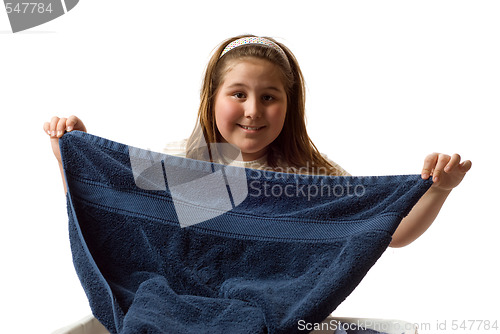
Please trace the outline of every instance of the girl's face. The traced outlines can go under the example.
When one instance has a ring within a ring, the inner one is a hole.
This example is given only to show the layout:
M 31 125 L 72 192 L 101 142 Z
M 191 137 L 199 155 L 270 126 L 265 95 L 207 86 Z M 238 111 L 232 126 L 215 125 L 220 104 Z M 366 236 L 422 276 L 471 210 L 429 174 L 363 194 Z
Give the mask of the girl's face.
M 269 61 L 255 58 L 248 58 L 241 61 L 234 62 L 227 72 L 217 92 L 214 105 L 215 111 L 216 126 L 225 141 L 238 147 L 241 151 L 243 160 L 248 161 L 255 160 L 265 155 L 268 147 L 279 135 L 284 125 L 287 107 L 287 98 L 285 89 L 282 82 L 279 68 Z

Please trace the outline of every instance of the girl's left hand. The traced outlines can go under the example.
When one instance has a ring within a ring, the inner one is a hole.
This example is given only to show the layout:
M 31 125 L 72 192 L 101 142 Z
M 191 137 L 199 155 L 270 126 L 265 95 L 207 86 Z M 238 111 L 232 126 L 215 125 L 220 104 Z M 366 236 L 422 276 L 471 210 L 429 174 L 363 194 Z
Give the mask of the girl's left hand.
M 429 155 L 425 159 L 421 175 L 423 179 L 428 179 L 432 174 L 433 180 L 433 187 L 449 191 L 458 186 L 466 174 L 470 169 L 472 165 L 471 161 L 468 160 L 461 162 L 461 158 L 459 154 L 454 154 L 451 157 L 448 155 L 440 153 L 434 153 Z

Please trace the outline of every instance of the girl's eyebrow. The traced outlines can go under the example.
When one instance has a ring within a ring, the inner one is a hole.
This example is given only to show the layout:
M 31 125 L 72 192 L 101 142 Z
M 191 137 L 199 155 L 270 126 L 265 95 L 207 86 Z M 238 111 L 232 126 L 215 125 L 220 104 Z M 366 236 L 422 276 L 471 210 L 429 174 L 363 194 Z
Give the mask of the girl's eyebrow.
M 248 88 L 248 86 L 242 83 L 234 83 L 226 87 L 231 89 L 234 88 L 240 88 L 238 87 Z M 275 86 L 267 86 L 269 87 L 264 87 L 263 90 L 272 90 L 278 92 L 282 92 L 282 90 Z

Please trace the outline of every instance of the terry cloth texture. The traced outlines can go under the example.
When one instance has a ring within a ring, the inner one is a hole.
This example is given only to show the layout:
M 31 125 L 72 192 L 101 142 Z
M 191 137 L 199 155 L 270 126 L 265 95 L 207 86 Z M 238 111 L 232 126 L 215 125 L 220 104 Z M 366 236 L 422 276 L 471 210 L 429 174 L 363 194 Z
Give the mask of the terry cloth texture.
M 60 145 L 68 188 L 67 195 L 71 246 L 75 267 L 95 317 L 112 333 L 297 333 L 299 319 L 311 324 L 321 322 L 349 295 L 388 246 L 392 235 L 401 220 L 430 186 L 431 182 L 416 175 L 353 177 L 335 177 L 288 174 L 226 166 L 166 155 L 135 148 L 85 133 L 74 131 L 63 135 Z

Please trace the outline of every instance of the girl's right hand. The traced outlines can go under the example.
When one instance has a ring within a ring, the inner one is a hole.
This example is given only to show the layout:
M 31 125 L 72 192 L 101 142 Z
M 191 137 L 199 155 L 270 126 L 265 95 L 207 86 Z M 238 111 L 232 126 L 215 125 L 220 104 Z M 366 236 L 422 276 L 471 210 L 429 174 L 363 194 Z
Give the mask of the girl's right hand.
M 76 116 L 71 116 L 67 118 L 61 118 L 54 116 L 50 122 L 45 122 L 43 126 L 44 131 L 49 135 L 53 152 L 56 158 L 61 165 L 62 163 L 61 156 L 59 146 L 59 139 L 63 136 L 65 132 L 69 132 L 73 130 L 77 130 L 87 132 L 86 128 L 82 121 Z

